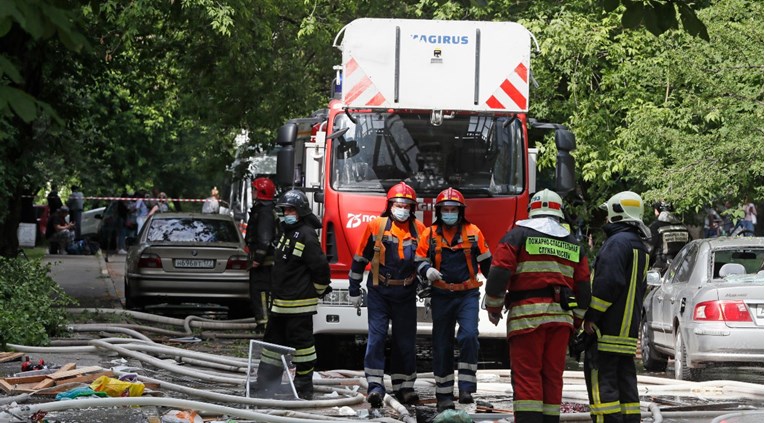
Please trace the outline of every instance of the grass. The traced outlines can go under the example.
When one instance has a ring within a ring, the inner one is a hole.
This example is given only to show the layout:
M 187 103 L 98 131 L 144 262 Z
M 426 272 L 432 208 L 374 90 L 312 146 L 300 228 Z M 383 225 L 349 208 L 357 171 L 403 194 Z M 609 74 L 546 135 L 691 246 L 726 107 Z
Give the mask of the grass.
M 28 259 L 40 259 L 46 254 L 47 250 L 47 246 L 40 246 L 32 248 L 21 248 Z

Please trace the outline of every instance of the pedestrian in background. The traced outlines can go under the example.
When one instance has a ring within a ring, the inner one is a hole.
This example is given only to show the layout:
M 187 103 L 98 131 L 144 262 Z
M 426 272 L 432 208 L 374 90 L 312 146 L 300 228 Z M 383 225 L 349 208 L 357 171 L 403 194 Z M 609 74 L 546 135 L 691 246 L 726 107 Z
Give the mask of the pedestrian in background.
M 436 383 L 437 412 L 441 412 L 447 409 L 453 409 L 454 379 L 454 353 L 455 325 L 460 324 L 456 337 L 459 350 L 458 368 L 458 399 L 461 404 L 473 403 L 472 393 L 476 392 L 479 343 L 478 339 L 479 291 L 481 284 L 476 277 L 479 270 L 484 275 L 488 275 L 491 261 L 491 253 L 480 229 L 465 219 L 465 201 L 463 195 L 455 188 L 448 188 L 437 195 L 435 207 L 436 223 L 425 229 L 420 236 L 416 256 L 417 270 L 422 279 L 432 284 L 430 297 L 424 300 L 432 306 L 433 371 Z
M 313 330 L 313 316 L 317 310 L 318 300 L 331 290 L 329 265 L 326 257 L 323 253 L 313 223 L 319 221 L 312 213 L 306 195 L 298 190 L 290 190 L 281 196 L 277 205 L 283 210 L 282 234 L 275 249 L 273 272 L 272 301 L 269 318 L 263 338 L 264 342 L 291 347 L 296 350 L 291 361 L 296 365 L 294 383 L 300 399 L 313 399 L 313 376 L 316 354 Z M 254 390 L 257 396 L 271 396 L 280 382 L 284 369 L 279 351 L 263 346 Z
M 744 213 L 744 218 L 739 223 L 745 231 L 749 231 L 744 236 L 753 236 L 754 234 L 755 227 L 757 223 L 757 210 L 755 205 L 747 197 L 742 206 Z
M 721 235 L 721 225 L 723 220 L 713 206 L 709 206 L 706 210 L 706 215 L 704 219 L 704 238 L 715 238 Z
M 560 223 L 564 219 L 562 198 L 556 193 L 546 189 L 534 194 L 529 203 L 529 219 L 519 221 L 501 240 L 494 255 L 487 281 L 486 294 L 486 308 L 491 322 L 496 326 L 502 317 L 503 305 L 508 308 L 507 332 L 512 374 L 514 420 L 519 423 L 554 423 L 559 421 L 565 363 L 569 340 L 590 302 L 589 268 L 587 256 L 568 227 Z
M 53 233 L 50 235 L 49 240 L 51 247 L 55 246 L 55 251 L 52 247 L 49 252 L 65 255 L 67 254 L 67 247 L 74 241 L 75 237 L 74 229 L 76 225 L 72 222 L 67 222 L 66 218 L 69 213 L 69 210 L 67 206 L 62 206 L 57 210 L 56 215 L 52 216 L 53 223 L 52 224 Z
M 80 191 L 80 187 L 76 184 L 71 186 L 72 191 L 67 201 L 67 207 L 69 208 L 70 222 L 74 222 L 74 233 L 75 239 L 81 239 L 81 235 L 82 215 L 84 207 L 84 194 Z
M 276 191 L 275 185 L 269 178 L 261 177 L 255 179 L 252 183 L 252 193 L 254 200 L 248 220 L 245 240 L 249 248 L 251 261 L 250 276 L 250 296 L 255 319 L 258 324 L 258 330 L 264 329 L 268 319 L 268 308 L 271 286 L 271 276 L 274 259 L 274 242 L 278 232 L 278 218 L 274 208 L 274 198 Z
M 149 211 L 147 206 L 145 202 L 146 195 L 145 191 L 139 189 L 134 196 L 136 199 L 132 206 L 132 210 L 135 214 L 136 220 L 136 235 L 139 233 L 145 222 L 148 216 Z
M 64 205 L 59 195 L 57 185 L 53 184 L 52 183 L 51 190 L 47 196 L 47 203 L 49 211 L 49 218 L 53 218 L 60 207 Z
M 634 192 L 626 191 L 613 196 L 601 207 L 607 210 L 607 224 L 602 227 L 607 237 L 595 260 L 592 284 L 592 299 L 585 315 L 584 329 L 586 333 L 597 338 L 585 352 L 584 370 L 590 405 L 591 417 L 594 423 L 640 422 L 641 415 L 634 359 L 636 353 L 641 315 L 640 311 L 646 288 L 646 274 L 648 269 L 649 255 L 646 244 L 651 232 L 642 222 L 644 207 L 642 198 Z
M 167 203 L 167 194 L 161 191 L 158 195 L 157 200 L 154 205 L 148 213 L 147 218 L 157 213 L 165 213 L 169 212 L 169 207 Z
M 219 199 L 219 193 L 218 188 L 214 186 L 211 190 L 211 195 L 205 200 L 203 204 L 202 213 L 208 213 L 215 214 L 219 213 L 220 208 Z
M 354 256 L 349 275 L 349 292 L 351 304 L 360 309 L 361 301 L 361 284 L 366 265 L 371 262 L 371 268 L 366 284 L 367 291 L 368 339 L 364 361 L 365 375 L 368 382 L 367 400 L 373 408 L 381 408 L 386 391 L 384 383 L 385 367 L 385 348 L 389 324 L 391 328 L 391 353 L 389 371 L 394 394 L 401 403 L 412 404 L 419 402 L 419 398 L 414 389 L 416 377 L 416 328 L 417 324 L 416 297 L 416 277 L 415 258 L 419 236 L 426 227 L 415 218 L 416 192 L 403 181 L 391 187 L 387 194 L 386 207 L 381 216 L 369 222 Z

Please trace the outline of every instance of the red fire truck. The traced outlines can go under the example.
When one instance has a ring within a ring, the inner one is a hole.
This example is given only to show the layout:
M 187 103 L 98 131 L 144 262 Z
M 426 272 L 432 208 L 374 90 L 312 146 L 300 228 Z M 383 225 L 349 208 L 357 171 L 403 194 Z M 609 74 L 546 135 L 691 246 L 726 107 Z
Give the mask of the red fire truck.
M 535 192 L 536 150 L 529 148 L 528 127 L 553 130 L 558 151 L 555 190 L 564 193 L 572 190 L 574 182 L 574 159 L 569 153 L 576 147 L 573 134 L 560 125 L 538 123 L 528 118 L 531 43 L 534 36 L 518 23 L 384 19 L 358 19 L 347 25 L 337 36 L 334 45 L 342 51 L 342 66 L 335 66 L 334 95 L 327 108 L 307 118 L 292 120 L 278 130 L 277 143 L 281 146 L 277 163 L 277 180 L 281 186 L 304 189 L 313 203 L 313 211 L 322 219 L 321 240 L 331 264 L 333 293 L 322 301 L 314 321 L 316 335 L 366 335 L 368 318 L 363 307 L 360 314 L 348 303 L 348 275 L 353 256 L 367 223 L 384 211 L 387 189 L 403 180 L 417 191 L 417 217 L 426 225 L 433 224 L 435 196 L 446 187 L 458 188 L 467 199 L 466 217 L 482 230 L 492 248 L 516 221 L 527 217 L 528 198 Z M 504 340 L 505 325 L 492 326 L 482 314 L 479 329 L 482 340 Z M 422 306 L 419 314 L 418 335 L 428 335 L 432 325 Z M 338 345 L 335 341 L 317 345 Z

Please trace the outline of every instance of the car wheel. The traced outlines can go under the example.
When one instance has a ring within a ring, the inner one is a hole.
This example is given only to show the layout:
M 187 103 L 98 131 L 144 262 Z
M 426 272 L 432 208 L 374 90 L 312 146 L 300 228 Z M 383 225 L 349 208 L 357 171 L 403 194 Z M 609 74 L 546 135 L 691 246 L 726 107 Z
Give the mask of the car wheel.
M 701 374 L 701 369 L 696 369 L 688 367 L 686 360 L 686 347 L 682 337 L 679 327 L 676 333 L 675 348 L 675 367 L 674 369 L 675 379 L 680 380 L 695 381 L 699 379 Z
M 656 371 L 661 372 L 666 371 L 668 359 L 667 357 L 655 351 L 653 347 L 653 342 L 650 336 L 647 322 L 644 318 L 641 325 L 641 355 L 644 368 L 649 371 Z
M 142 301 L 139 300 L 134 297 L 131 288 L 126 278 L 124 281 L 125 306 L 125 309 L 132 310 L 142 310 L 144 305 Z

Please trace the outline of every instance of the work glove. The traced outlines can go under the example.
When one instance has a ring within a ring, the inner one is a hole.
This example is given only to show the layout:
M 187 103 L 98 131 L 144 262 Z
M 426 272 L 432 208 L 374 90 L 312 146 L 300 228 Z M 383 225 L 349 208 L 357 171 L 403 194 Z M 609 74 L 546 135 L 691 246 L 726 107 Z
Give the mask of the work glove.
M 489 321 L 495 326 L 497 326 L 499 322 L 502 318 L 502 314 L 501 313 L 497 313 L 489 312 Z
M 427 270 L 426 275 L 427 278 L 430 282 L 434 282 L 442 279 L 443 278 L 443 274 L 436 269 L 432 267 L 431 267 Z
M 350 302 L 353 307 L 358 308 L 361 306 L 362 297 L 360 295 L 358 296 L 350 296 L 349 298 Z

